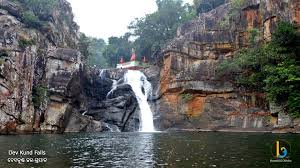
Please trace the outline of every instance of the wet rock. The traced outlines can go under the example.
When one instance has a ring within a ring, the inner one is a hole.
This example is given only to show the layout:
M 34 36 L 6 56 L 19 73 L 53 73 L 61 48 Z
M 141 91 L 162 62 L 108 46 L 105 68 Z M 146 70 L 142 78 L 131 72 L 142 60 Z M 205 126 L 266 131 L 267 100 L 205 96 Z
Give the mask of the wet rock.
M 65 128 L 64 132 L 100 132 L 104 129 L 102 129 L 102 125 L 100 121 L 96 121 L 92 119 L 93 118 L 87 116 L 83 116 L 83 115 L 77 112 L 73 112 L 70 117 L 68 123 Z
M 291 117 L 287 114 L 283 113 L 285 112 L 281 112 L 279 113 L 278 114 L 278 127 L 286 127 L 291 126 L 292 122 L 292 121 Z

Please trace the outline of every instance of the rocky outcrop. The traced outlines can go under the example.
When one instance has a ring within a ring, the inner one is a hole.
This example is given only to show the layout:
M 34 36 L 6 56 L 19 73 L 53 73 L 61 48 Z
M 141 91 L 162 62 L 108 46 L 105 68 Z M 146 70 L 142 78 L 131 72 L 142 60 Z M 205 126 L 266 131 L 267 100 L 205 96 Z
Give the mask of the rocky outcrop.
M 24 4 L 18 1 L 2 0 L 0 3 L 0 101 L 0 134 L 15 133 L 48 132 L 63 132 L 67 126 L 67 131 L 77 131 L 92 130 L 97 131 L 101 130 L 101 123 L 92 120 L 90 117 L 82 116 L 78 117 L 78 114 L 73 106 L 72 101 L 79 93 L 74 88 L 77 83 L 72 81 L 78 77 L 80 64 L 82 63 L 81 56 L 77 50 L 78 38 L 78 26 L 73 21 L 72 11 L 69 3 L 64 0 L 58 0 L 58 6 L 47 16 L 43 16 L 43 26 L 34 28 L 24 22 L 23 16 L 25 12 L 29 10 Z M 69 128 L 71 125 L 79 122 L 82 126 Z
M 102 76 L 100 74 L 101 72 L 98 70 L 87 71 L 87 70 L 82 71 L 81 78 L 81 82 L 82 90 L 78 100 L 72 99 L 77 102 L 77 107 L 81 107 L 77 110 L 82 114 L 86 116 L 90 116 L 94 119 L 103 123 L 103 125 L 107 127 L 107 131 L 111 131 L 110 129 L 114 128 L 114 130 L 125 131 L 137 131 L 139 128 L 139 114 L 137 106 L 138 106 L 136 99 L 132 90 L 129 85 L 122 85 L 114 88 L 113 84 L 114 82 L 116 86 L 117 81 L 121 81 L 124 73 L 127 71 L 125 70 L 112 69 L 108 70 L 102 70 Z
M 197 19 L 193 20 L 178 28 L 177 37 L 165 48 L 163 66 L 160 76 L 160 91 L 161 99 L 156 102 L 155 108 L 159 111 L 158 126 L 162 129 L 170 128 L 205 129 L 228 129 L 270 130 L 274 127 L 279 126 L 290 126 L 291 120 L 283 114 L 279 114 L 279 118 L 268 110 L 268 104 L 263 93 L 258 93 L 248 92 L 237 87 L 225 76 L 218 76 L 217 67 L 220 62 L 225 59 L 232 58 L 235 52 L 242 48 L 250 46 L 249 35 L 250 30 L 257 29 L 261 35 L 255 39 L 256 41 L 270 40 L 271 34 L 274 30 L 277 21 L 282 20 L 293 22 L 300 26 L 299 21 L 299 2 L 295 0 L 281 1 L 267 1 L 263 0 L 259 1 L 253 0 L 245 3 L 241 10 L 228 19 L 225 16 L 232 12 L 231 4 L 228 3 L 220 6 L 206 13 L 201 13 Z

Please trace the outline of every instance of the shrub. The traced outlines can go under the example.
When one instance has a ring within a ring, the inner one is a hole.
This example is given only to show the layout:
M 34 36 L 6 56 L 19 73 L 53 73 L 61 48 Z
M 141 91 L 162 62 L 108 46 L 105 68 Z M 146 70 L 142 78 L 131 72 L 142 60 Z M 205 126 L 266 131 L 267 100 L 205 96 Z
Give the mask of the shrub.
M 34 45 L 36 44 L 35 40 L 32 39 L 30 40 L 23 38 L 22 37 L 19 41 L 19 47 L 23 49 L 24 49 L 29 46 Z
M 231 8 L 229 10 L 228 15 L 225 15 L 223 19 L 219 22 L 219 26 L 222 28 L 228 27 L 230 24 L 230 20 L 233 16 L 237 15 L 239 11 L 242 7 L 242 6 L 245 2 L 245 0 L 230 0 L 231 6 Z
M 48 91 L 46 86 L 45 85 L 39 84 L 40 85 L 36 85 L 33 87 L 32 94 L 32 101 L 34 106 L 36 107 L 40 107 L 40 106 L 48 97 Z
M 45 21 L 49 21 L 53 12 L 54 9 L 57 8 L 58 2 L 57 0 L 17 0 L 21 3 L 26 7 L 26 11 L 23 12 L 21 20 L 30 27 L 32 27 L 38 29 L 43 28 L 45 25 Z
M 187 102 L 191 100 L 193 97 L 193 95 L 189 93 L 184 93 L 182 94 L 181 95 L 181 99 L 184 101 L 182 102 Z
M 27 23 L 27 26 L 35 28 L 37 28 L 37 29 L 41 27 L 42 25 L 42 23 L 36 15 L 31 11 L 27 11 L 23 13 L 22 20 L 26 25 Z
M 256 46 L 254 45 L 258 44 L 259 40 L 258 37 L 259 39 L 260 33 L 259 29 L 255 28 L 248 30 L 249 34 L 249 38 L 248 40 L 251 46 Z
M 234 74 L 232 79 L 239 85 L 248 89 L 258 91 L 264 91 L 267 95 L 268 100 L 282 105 L 291 116 L 300 116 L 300 58 L 300 49 L 300 35 L 295 26 L 287 22 L 279 22 L 275 31 L 272 35 L 272 39 L 270 43 L 259 46 L 251 46 L 254 47 L 240 51 L 232 60 L 227 60 L 220 64 L 218 68 L 218 75 L 227 75 Z

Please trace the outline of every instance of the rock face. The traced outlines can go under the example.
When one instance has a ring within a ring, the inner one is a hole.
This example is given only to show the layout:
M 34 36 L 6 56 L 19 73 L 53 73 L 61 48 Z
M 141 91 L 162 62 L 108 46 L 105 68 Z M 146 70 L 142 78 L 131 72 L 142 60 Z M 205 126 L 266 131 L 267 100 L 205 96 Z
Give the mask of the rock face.
M 114 82 L 116 86 L 117 81 L 122 80 L 121 78 L 126 71 L 127 70 L 122 70 L 113 69 L 109 70 L 103 70 L 101 77 L 99 70 L 93 71 L 83 71 L 82 78 L 81 77 L 82 82 L 81 84 L 82 88 L 81 95 L 79 96 L 81 100 L 76 101 L 81 104 L 76 107 L 81 107 L 78 111 L 87 116 L 91 116 L 94 120 L 101 121 L 107 128 L 109 132 L 114 126 L 114 130 L 125 131 L 137 131 L 139 128 L 139 124 L 138 105 L 135 97 L 130 86 L 128 85 L 122 85 L 114 88 L 113 84 Z
M 0 105 L 0 134 L 15 133 L 48 132 L 63 132 L 68 125 L 67 131 L 97 131 L 101 130 L 101 123 L 94 121 L 89 117 L 79 116 L 72 104 L 78 94 L 74 88 L 77 83 L 72 81 L 78 77 L 80 64 L 82 63 L 81 56 L 77 50 L 78 38 L 78 26 L 72 21 L 73 17 L 70 4 L 63 0 L 58 0 L 58 8 L 54 9 L 45 23 L 44 27 L 39 29 L 33 28 L 22 22 L 22 16 L 27 9 L 23 4 L 17 1 L 3 0 L 0 3 Z M 70 125 L 78 123 L 78 121 L 81 125 L 70 128 Z
M 206 13 L 201 13 L 197 19 L 187 23 L 178 29 L 177 36 L 166 48 L 164 52 L 164 56 L 163 67 L 160 74 L 160 91 L 161 99 L 155 103 L 155 107 L 159 113 L 159 117 L 156 123 L 161 129 L 174 128 L 183 128 L 222 129 L 231 128 L 257 130 L 268 130 L 277 125 L 288 126 L 291 120 L 285 117 L 278 118 L 270 115 L 267 102 L 264 94 L 258 93 L 248 93 L 235 87 L 225 76 L 219 76 L 217 70 L 217 65 L 223 60 L 233 57 L 234 53 L 240 49 L 249 46 L 249 30 L 258 29 L 261 35 L 257 40 L 262 41 L 266 41 L 270 40 L 271 34 L 275 28 L 275 23 L 280 20 L 284 20 L 293 22 L 300 26 L 299 17 L 299 1 L 295 0 L 279 1 L 259 0 L 261 1 L 252 0 L 246 2 L 241 10 L 235 15 L 228 20 L 228 25 L 224 24 L 224 17 L 230 12 L 231 4 L 224 4 Z

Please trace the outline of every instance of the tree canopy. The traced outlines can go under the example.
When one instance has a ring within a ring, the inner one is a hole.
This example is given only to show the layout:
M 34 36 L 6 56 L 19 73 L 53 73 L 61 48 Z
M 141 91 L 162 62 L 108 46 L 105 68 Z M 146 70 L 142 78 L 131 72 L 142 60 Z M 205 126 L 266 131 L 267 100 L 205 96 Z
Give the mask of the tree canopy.
M 145 56 L 151 59 L 151 56 L 161 50 L 167 42 L 175 37 L 177 28 L 186 21 L 190 20 L 196 16 L 196 13 L 193 7 L 187 4 L 183 4 L 182 0 L 157 0 L 156 2 L 158 9 L 155 13 L 149 14 L 142 18 L 137 19 L 130 24 L 129 29 L 133 32 L 132 35 L 136 37 L 134 45 L 140 56 Z

